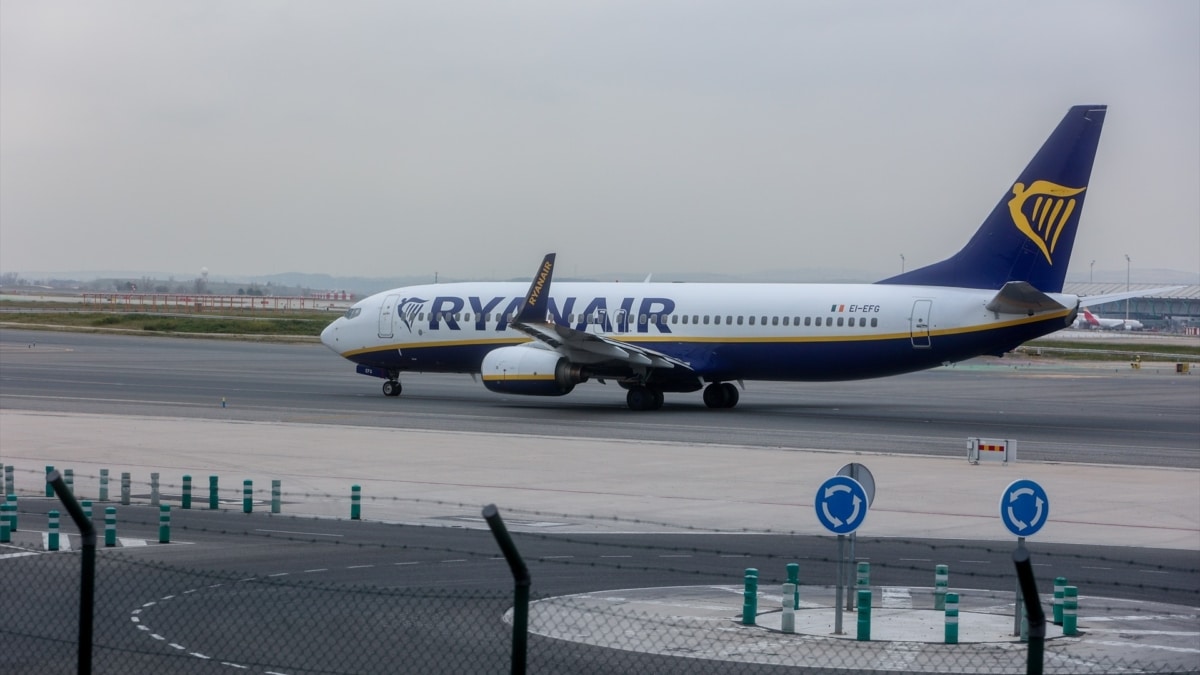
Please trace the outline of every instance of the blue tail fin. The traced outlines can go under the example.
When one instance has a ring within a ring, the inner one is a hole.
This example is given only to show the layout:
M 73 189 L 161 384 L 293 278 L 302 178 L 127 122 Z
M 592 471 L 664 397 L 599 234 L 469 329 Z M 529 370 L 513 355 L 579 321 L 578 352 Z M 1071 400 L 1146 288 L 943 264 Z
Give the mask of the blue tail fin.
M 1073 106 L 965 247 L 946 260 L 883 280 L 877 283 L 998 289 L 1010 281 L 1026 281 L 1042 292 L 1061 292 L 1106 112 L 1104 105 Z

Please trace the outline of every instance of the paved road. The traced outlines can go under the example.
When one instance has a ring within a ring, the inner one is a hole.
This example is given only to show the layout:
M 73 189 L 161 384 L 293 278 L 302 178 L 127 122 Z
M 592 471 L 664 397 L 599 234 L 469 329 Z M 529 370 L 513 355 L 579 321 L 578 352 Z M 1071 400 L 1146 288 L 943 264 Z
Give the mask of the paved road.
M 749 383 L 737 409 L 710 412 L 696 395 L 669 395 L 664 409 L 640 415 L 627 410 L 620 388 L 589 383 L 563 398 L 506 397 L 490 393 L 468 376 L 406 375 L 404 396 L 393 400 L 379 395 L 379 380 L 355 374 L 350 364 L 320 346 L 40 332 L 0 329 L 0 408 L 298 422 L 423 429 L 729 444 L 785 448 L 815 448 L 963 456 L 965 437 L 1019 438 L 1021 459 L 1200 468 L 1200 375 L 1175 375 L 1170 364 L 1135 371 L 1120 363 L 1101 366 L 987 359 L 933 371 L 870 381 L 838 383 Z

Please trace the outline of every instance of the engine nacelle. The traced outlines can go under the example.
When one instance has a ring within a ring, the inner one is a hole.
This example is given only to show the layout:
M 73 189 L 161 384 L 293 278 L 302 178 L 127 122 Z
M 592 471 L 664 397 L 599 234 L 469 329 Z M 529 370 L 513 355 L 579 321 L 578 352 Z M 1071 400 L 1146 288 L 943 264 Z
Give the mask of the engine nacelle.
M 482 362 L 481 372 L 484 385 L 493 392 L 528 395 L 559 396 L 571 392 L 575 385 L 588 379 L 582 368 L 555 352 L 535 347 L 518 345 L 498 348 L 486 354 Z

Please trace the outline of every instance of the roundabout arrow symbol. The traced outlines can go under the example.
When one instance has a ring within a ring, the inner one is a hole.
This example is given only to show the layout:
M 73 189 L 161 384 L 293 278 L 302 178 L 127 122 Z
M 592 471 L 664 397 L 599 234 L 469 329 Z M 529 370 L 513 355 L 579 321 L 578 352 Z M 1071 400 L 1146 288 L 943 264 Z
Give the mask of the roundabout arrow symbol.
M 1008 508 L 1008 514 L 1009 518 L 1014 524 L 1018 526 L 1018 529 L 1023 530 L 1028 529 L 1029 525 L 1025 523 L 1017 518 L 1011 505 Z
M 831 522 L 837 527 L 841 527 L 844 523 L 844 522 L 832 515 L 829 509 L 828 502 L 822 502 L 822 509 L 827 519 Z

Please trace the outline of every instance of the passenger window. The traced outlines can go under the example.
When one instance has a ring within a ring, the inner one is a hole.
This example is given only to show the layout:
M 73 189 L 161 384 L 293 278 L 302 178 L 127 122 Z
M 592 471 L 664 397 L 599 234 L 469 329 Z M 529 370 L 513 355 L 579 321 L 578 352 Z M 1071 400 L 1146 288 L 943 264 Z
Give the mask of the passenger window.
M 715 325 L 720 325 L 721 321 L 721 316 L 717 315 L 713 317 L 714 326 Z M 707 316 L 705 322 L 706 324 L 707 322 Z
M 784 326 L 788 326 L 790 317 L 785 316 L 784 318 L 783 316 L 783 324 Z
M 657 323 L 657 317 L 658 315 L 651 314 L 650 316 L 649 314 L 649 323 L 653 325 Z
M 871 327 L 877 327 L 878 323 L 878 319 L 873 317 L 871 320 L 871 324 L 870 322 Z
M 708 326 L 709 322 L 709 317 L 708 315 L 704 315 L 703 320 L 703 324 Z
M 699 324 L 699 316 L 697 315 L 693 315 L 692 318 L 692 323 L 695 324 Z M 704 322 L 707 323 L 707 320 Z
M 822 324 L 822 317 L 816 317 L 815 321 L 815 325 L 817 326 L 821 326 Z
M 867 322 L 866 318 L 862 317 L 859 321 L 859 327 L 865 327 Z
M 844 317 L 838 317 L 837 320 L 837 324 L 839 327 L 843 326 L 844 321 Z
M 682 315 L 682 323 L 686 325 L 688 324 L 688 315 Z M 673 318 L 673 324 L 674 322 L 674 316 Z
M 743 317 L 739 315 L 737 318 L 737 325 L 743 325 Z
M 805 317 L 804 321 L 804 325 L 807 326 L 811 325 L 811 317 Z
M 749 319 L 749 325 L 755 325 L 755 318 L 754 316 L 750 316 Z
M 776 317 L 772 317 L 772 325 L 775 326 L 779 325 L 779 317 L 775 316 Z M 786 316 L 785 319 L 785 324 L 783 325 L 786 325 Z

